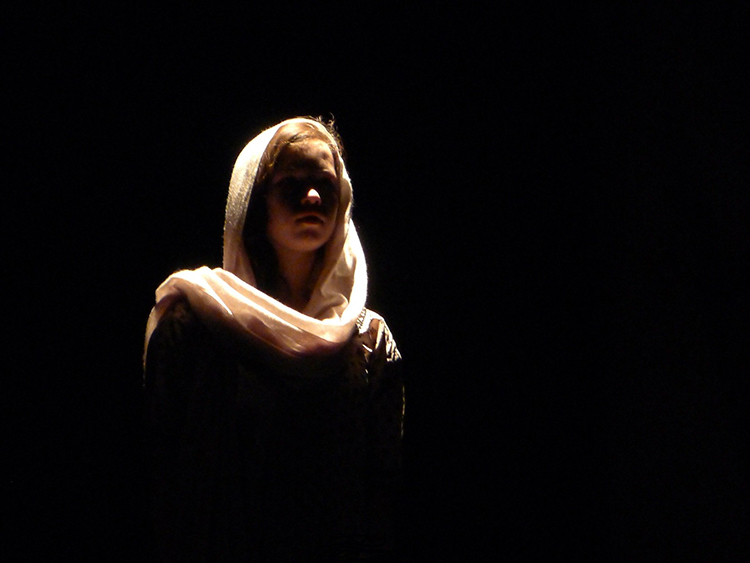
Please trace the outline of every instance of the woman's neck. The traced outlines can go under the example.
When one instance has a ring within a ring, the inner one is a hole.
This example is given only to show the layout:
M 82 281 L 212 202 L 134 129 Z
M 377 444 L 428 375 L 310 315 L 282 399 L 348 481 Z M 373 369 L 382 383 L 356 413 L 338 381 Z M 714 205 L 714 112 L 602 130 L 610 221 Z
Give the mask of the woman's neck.
M 317 273 L 316 262 L 316 252 L 297 252 L 277 249 L 277 255 L 280 278 L 280 285 L 277 298 L 286 305 L 301 312 L 308 303 Z

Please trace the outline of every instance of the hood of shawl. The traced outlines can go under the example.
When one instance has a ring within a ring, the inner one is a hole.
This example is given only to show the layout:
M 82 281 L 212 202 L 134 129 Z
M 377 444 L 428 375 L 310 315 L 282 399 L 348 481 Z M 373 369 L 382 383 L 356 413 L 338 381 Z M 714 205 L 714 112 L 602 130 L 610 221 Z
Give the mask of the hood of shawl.
M 310 300 L 302 314 L 321 320 L 345 317 L 344 312 L 352 303 L 353 293 L 359 293 L 361 298 L 366 292 L 366 268 L 361 250 L 355 253 L 351 241 L 357 237 L 351 220 L 352 196 L 352 185 L 341 155 L 336 150 L 334 156 L 338 160 L 339 178 L 339 206 L 333 234 L 326 246 L 323 266 Z M 261 158 L 275 134 L 282 126 L 296 122 L 302 122 L 318 130 L 331 140 L 332 146 L 336 144 L 326 129 L 318 122 L 304 118 L 294 118 L 280 123 L 264 131 L 251 140 L 240 153 L 233 168 L 225 212 L 223 255 L 223 269 L 231 273 L 252 286 L 256 286 L 256 280 L 243 238 L 243 233 L 248 209 L 253 197 L 253 190 Z M 363 304 L 362 298 L 353 301 Z

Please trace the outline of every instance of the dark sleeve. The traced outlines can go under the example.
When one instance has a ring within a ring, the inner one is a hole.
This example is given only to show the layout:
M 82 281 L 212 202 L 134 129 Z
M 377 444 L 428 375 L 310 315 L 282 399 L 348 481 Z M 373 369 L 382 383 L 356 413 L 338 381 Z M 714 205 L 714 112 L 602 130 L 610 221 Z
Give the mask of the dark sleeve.
M 374 352 L 370 359 L 368 370 L 371 374 L 372 394 L 369 420 L 370 466 L 371 504 L 372 514 L 371 537 L 376 544 L 374 552 L 383 551 L 384 560 L 388 560 L 386 553 L 392 552 L 397 535 L 394 525 L 398 520 L 397 513 L 402 487 L 401 479 L 402 441 L 404 428 L 405 394 L 403 361 L 396 350 L 391 337 L 387 334 L 380 346 Z
M 405 402 L 405 392 L 403 362 L 401 357 L 387 359 L 380 365 L 371 370 L 376 372 L 377 376 L 373 378 L 373 383 L 371 425 L 371 443 L 376 465 L 383 471 L 387 473 L 399 473 L 401 466 L 401 451 L 404 428 Z
M 178 301 L 167 310 L 153 334 L 148 347 L 144 378 L 152 457 L 154 534 L 160 561 L 233 561 L 241 559 L 243 548 L 239 541 L 240 506 L 236 492 L 236 436 L 233 425 L 235 382 L 224 351 L 215 337 L 196 316 L 185 301 Z

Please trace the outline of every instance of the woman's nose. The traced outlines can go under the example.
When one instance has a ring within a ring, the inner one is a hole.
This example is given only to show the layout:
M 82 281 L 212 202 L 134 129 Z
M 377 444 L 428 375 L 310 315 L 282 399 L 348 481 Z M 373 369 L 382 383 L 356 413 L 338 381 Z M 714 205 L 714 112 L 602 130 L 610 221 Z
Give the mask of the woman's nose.
M 302 201 L 302 205 L 322 205 L 322 199 L 318 191 L 313 188 L 310 188 L 305 196 Z

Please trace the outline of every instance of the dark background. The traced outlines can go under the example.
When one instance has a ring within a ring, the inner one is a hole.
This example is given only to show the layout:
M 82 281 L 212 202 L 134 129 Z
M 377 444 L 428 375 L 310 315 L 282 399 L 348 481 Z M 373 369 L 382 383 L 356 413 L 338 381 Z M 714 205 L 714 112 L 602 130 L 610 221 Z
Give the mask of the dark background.
M 401 10 L 296 6 L 280 2 L 265 8 L 96 9 L 80 4 L 57 8 L 40 5 L 9 13 L 5 70 L 8 174 L 3 207 L 5 323 L 3 507 L 3 560 L 149 561 L 146 473 L 140 386 L 143 333 L 156 286 L 175 269 L 220 264 L 224 201 L 234 159 L 247 141 L 264 128 L 294 115 L 334 115 L 343 138 L 355 192 L 355 218 L 369 260 L 371 307 L 386 316 L 409 370 L 403 502 L 400 513 L 402 553 L 407 561 L 666 560 L 739 561 L 748 553 L 748 272 L 748 175 L 747 10 L 653 2 L 639 7 L 537 8 L 532 5 L 443 9 L 420 3 Z

